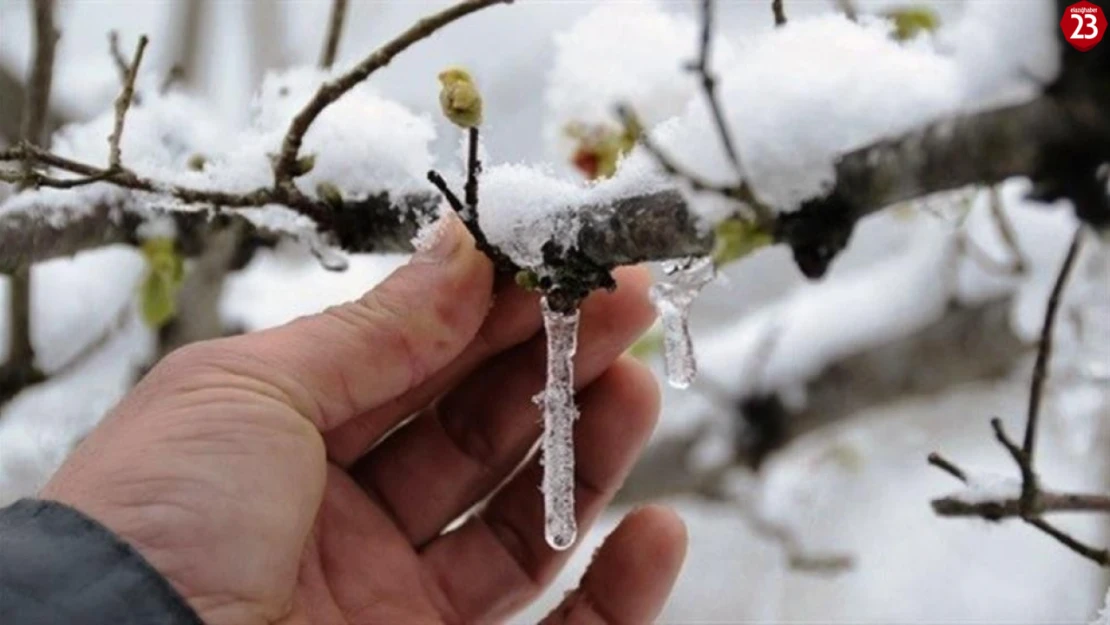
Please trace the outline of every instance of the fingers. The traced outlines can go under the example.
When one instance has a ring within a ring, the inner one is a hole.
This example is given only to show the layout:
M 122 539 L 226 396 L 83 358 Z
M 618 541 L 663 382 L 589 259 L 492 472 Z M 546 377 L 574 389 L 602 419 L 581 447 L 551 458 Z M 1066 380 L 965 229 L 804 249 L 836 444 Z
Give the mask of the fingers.
M 500 276 L 497 280 L 492 307 L 478 332 L 460 356 L 434 374 L 417 387 L 361 415 L 326 433 L 325 438 L 329 458 L 341 466 L 348 467 L 367 452 L 381 437 L 400 421 L 425 407 L 464 378 L 487 359 L 532 337 L 542 326 L 537 293 L 522 290 L 511 276 Z
M 546 625 L 608 625 L 654 622 L 665 604 L 685 558 L 687 535 L 684 523 L 672 510 L 659 506 L 649 506 L 633 512 L 624 518 L 617 528 L 600 547 L 577 589 L 567 595 L 563 601 L 542 623 Z
M 353 469 L 352 474 L 390 513 L 415 546 L 434 538 L 446 525 L 487 495 L 522 461 L 541 431 L 539 412 L 532 399 L 544 385 L 546 349 L 545 338 L 542 334 L 490 361 L 442 399 L 435 411 L 429 411 L 391 436 Z M 580 389 L 601 375 L 650 324 L 654 313 L 646 294 L 650 277 L 644 269 L 622 271 L 616 291 L 595 293 L 583 303 L 576 362 L 576 383 Z
M 457 218 L 445 217 L 440 224 L 442 231 L 431 248 L 413 255 L 413 259 L 356 302 L 348 303 L 273 329 L 224 341 L 226 349 L 220 350 L 221 365 L 276 387 L 323 431 L 333 429 L 353 417 L 411 390 L 458 356 L 475 335 L 489 311 L 493 273 L 489 260 L 477 249 Z
M 483 511 L 458 528 L 432 541 L 421 555 L 427 568 L 463 623 L 502 619 L 534 597 L 565 563 L 570 551 L 554 551 L 545 543 L 543 502 L 539 487 L 543 469 L 536 457 L 492 498 Z M 582 536 L 619 488 L 656 422 L 660 394 L 650 371 L 630 359 L 621 359 L 581 395 L 582 415 L 575 428 L 576 462 L 576 514 Z

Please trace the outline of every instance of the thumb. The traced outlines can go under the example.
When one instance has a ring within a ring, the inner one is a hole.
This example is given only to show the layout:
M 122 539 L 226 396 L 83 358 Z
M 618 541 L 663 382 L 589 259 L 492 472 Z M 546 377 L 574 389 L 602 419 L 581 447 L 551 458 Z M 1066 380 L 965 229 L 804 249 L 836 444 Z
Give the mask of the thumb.
M 258 368 L 265 381 L 286 392 L 290 400 L 324 432 L 407 391 L 453 360 L 475 336 L 490 307 L 494 269 L 484 254 L 477 250 L 464 226 L 452 212 L 441 218 L 411 261 L 359 299 L 270 330 L 239 337 L 236 350 L 267 366 Z
M 666 603 L 684 560 L 687 546 L 687 535 L 684 523 L 671 509 L 660 506 L 647 506 L 627 515 L 598 550 L 579 587 L 567 595 L 561 604 L 542 621 L 543 625 L 586 625 L 654 622 Z

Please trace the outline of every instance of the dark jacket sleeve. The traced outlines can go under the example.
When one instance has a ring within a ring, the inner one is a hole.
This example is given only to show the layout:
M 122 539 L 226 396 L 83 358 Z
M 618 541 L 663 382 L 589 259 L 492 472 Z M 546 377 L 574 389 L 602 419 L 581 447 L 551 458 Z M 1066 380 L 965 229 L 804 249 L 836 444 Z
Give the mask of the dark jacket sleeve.
M 25 499 L 0 510 L 0 624 L 13 625 L 203 625 L 196 614 L 164 578 L 135 550 L 102 525 L 72 508 L 56 502 Z

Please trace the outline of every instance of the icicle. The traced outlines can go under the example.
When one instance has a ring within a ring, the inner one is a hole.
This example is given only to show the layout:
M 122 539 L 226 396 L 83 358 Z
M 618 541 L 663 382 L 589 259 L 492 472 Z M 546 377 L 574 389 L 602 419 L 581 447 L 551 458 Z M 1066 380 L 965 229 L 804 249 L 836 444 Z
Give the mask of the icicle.
M 668 277 L 656 283 L 650 290 L 650 296 L 662 320 L 664 331 L 664 365 L 668 382 L 675 388 L 687 388 L 692 382 L 696 374 L 697 367 L 688 327 L 689 312 L 696 295 L 715 277 L 715 266 L 709 257 L 686 259 L 664 263 L 664 270 Z
M 315 230 L 307 230 L 302 234 L 301 238 L 308 246 L 312 254 L 326 271 L 347 271 L 349 264 L 347 258 L 334 247 L 324 240 L 324 238 Z
M 579 414 L 574 399 L 573 374 L 573 357 L 576 351 L 579 311 L 567 314 L 552 310 L 545 296 L 541 301 L 547 344 L 547 374 L 545 390 L 532 399 L 542 408 L 544 425 L 542 445 L 543 480 L 542 484 L 545 512 L 545 540 L 555 550 L 565 550 L 575 542 L 577 534 L 574 493 L 575 481 L 574 470 L 573 425 Z

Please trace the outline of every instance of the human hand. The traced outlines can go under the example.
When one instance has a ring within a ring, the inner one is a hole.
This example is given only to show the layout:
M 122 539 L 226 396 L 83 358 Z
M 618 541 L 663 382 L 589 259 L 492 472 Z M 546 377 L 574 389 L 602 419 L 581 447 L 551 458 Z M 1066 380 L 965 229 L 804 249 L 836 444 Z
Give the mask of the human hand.
M 553 551 L 544 543 L 539 461 L 534 457 L 506 483 L 541 432 L 532 396 L 543 387 L 545 347 L 536 297 L 510 283 L 495 286 L 493 270 L 457 220 L 450 216 L 441 223 L 437 242 L 360 300 L 270 330 L 188 346 L 172 354 L 150 372 L 76 450 L 41 492 L 98 520 L 134 546 L 170 582 L 208 624 L 485 622 L 503 620 L 535 598 L 565 563 L 569 553 Z M 658 413 L 658 390 L 648 370 L 620 354 L 651 323 L 646 271 L 619 270 L 617 291 L 592 295 L 583 303 L 576 371 L 581 417 L 575 427 L 578 522 L 586 529 L 614 494 L 649 435 Z M 686 538 L 682 522 L 666 508 L 648 507 L 628 516 L 599 551 L 580 585 L 549 618 L 552 623 L 638 623 L 652 620 L 663 605 L 683 560 Z M 448 525 L 496 490 L 490 501 L 456 528 Z

